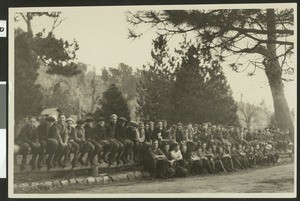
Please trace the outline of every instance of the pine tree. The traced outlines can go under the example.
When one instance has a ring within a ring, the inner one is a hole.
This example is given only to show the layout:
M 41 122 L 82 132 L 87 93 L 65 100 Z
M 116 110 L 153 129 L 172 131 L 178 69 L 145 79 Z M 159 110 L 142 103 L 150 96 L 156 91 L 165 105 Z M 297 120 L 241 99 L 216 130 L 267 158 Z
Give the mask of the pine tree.
M 180 121 L 185 123 L 192 122 L 210 122 L 214 124 L 220 123 L 230 125 L 239 125 L 237 114 L 237 107 L 233 98 L 232 97 L 232 92 L 220 65 L 217 61 L 213 61 L 210 52 L 204 52 L 198 43 L 194 44 L 185 40 L 182 44 L 180 49 L 176 51 L 181 57 L 181 64 L 176 69 L 175 74 L 176 78 L 172 92 L 171 100 L 174 110 L 171 121 L 176 122 Z
M 38 75 L 36 71 L 39 67 L 36 57 L 30 48 L 30 40 L 31 42 L 30 36 L 26 33 L 19 29 L 15 33 L 15 79 L 15 88 L 14 86 L 15 92 L 15 119 L 19 120 L 23 117 L 35 115 L 38 115 L 42 108 L 41 103 L 43 98 L 40 90 L 40 86 L 34 83 L 37 79 Z
M 136 88 L 138 99 L 137 101 L 138 105 L 136 113 L 143 121 L 155 121 L 159 119 L 168 119 L 170 113 L 172 109 L 170 106 L 169 101 L 170 91 L 172 83 L 172 76 L 173 76 L 171 72 L 174 67 L 173 63 L 168 60 L 169 56 L 167 52 L 168 50 L 165 39 L 162 37 L 158 37 L 153 43 L 154 48 L 151 52 L 153 63 L 145 66 L 141 73 L 143 79 L 138 83 Z
M 97 118 L 101 116 L 107 118 L 111 115 L 114 114 L 125 117 L 126 119 L 130 120 L 130 114 L 127 103 L 121 91 L 117 88 L 115 84 L 111 84 L 109 88 L 104 92 L 103 93 L 102 98 L 100 101 L 101 108 L 96 111 L 94 115 Z

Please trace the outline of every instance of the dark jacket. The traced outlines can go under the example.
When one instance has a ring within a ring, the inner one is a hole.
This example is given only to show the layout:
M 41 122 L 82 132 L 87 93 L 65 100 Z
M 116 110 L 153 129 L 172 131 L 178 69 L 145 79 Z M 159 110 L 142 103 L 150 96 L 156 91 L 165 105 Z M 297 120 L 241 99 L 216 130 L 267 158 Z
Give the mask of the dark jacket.
M 48 134 L 51 126 L 50 123 L 49 123 L 46 121 L 42 122 L 37 128 L 38 136 L 39 140 L 42 140 L 47 141 L 48 137 Z
M 125 125 L 123 126 L 119 124 L 118 123 L 116 127 L 115 138 L 118 140 L 123 141 L 127 139 L 126 129 Z
M 61 124 L 57 122 L 53 122 L 55 123 L 50 127 L 49 132 L 49 138 L 53 138 L 57 140 L 57 141 L 61 143 L 63 142 L 67 142 L 68 140 L 68 136 L 66 128 L 66 125 L 67 127 L 66 123 L 63 123 Z
M 88 141 L 95 141 L 95 136 L 93 130 L 93 128 L 89 125 L 84 125 L 85 133 L 85 139 Z
M 105 125 L 106 133 L 107 140 L 108 139 L 114 139 L 115 137 L 116 129 L 116 125 L 111 123 L 109 123 Z
M 22 141 L 26 143 L 30 144 L 38 142 L 39 138 L 38 139 L 37 129 L 34 127 L 28 126 L 30 125 L 25 125 L 21 130 L 19 134 L 16 138 L 15 141 Z
M 93 131 L 95 138 L 96 141 L 104 140 L 108 139 L 106 137 L 106 130 L 104 126 L 102 128 L 99 124 L 95 127 L 94 127 Z

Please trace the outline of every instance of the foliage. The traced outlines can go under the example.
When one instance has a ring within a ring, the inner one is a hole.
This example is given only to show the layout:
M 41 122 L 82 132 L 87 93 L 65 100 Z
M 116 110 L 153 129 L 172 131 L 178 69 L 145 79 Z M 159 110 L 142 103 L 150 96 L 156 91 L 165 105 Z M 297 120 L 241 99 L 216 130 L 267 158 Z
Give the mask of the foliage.
M 153 43 L 154 48 L 151 52 L 153 63 L 143 67 L 145 68 L 142 71 L 142 79 L 137 85 L 136 91 L 138 97 L 137 101 L 138 105 L 136 113 L 143 121 L 156 120 L 164 118 L 168 118 L 168 116 L 171 112 L 170 97 L 172 81 L 173 77 L 171 72 L 175 66 L 170 62 L 166 62 L 169 56 L 167 50 L 166 42 L 163 37 L 158 37 Z
M 114 114 L 125 117 L 126 119 L 130 120 L 130 114 L 128 106 L 126 101 L 122 93 L 117 87 L 115 84 L 111 84 L 109 88 L 104 92 L 103 93 L 102 98 L 100 101 L 101 109 L 99 109 L 95 112 L 94 116 L 97 118 L 101 116 L 107 118 L 111 115 Z
M 42 107 L 41 104 L 42 99 L 42 95 L 40 91 L 40 85 L 34 84 L 38 76 L 36 72 L 39 67 L 36 56 L 30 49 L 30 39 L 29 35 L 18 28 L 15 32 L 15 75 L 14 80 L 15 78 L 15 84 L 14 88 L 15 92 L 15 117 L 18 121 L 23 117 L 34 115 L 38 115 Z
M 133 13 L 127 12 L 127 21 L 133 25 L 133 29 L 129 29 L 129 36 L 135 38 L 142 37 L 144 30 L 139 30 L 140 27 L 148 29 L 147 25 L 158 30 L 156 34 L 171 38 L 174 34 L 194 34 L 193 36 L 201 40 L 203 44 L 202 49 L 208 51 L 214 50 L 221 53 L 219 55 L 220 60 L 225 59 L 224 53 L 237 55 L 236 62 L 231 64 L 232 69 L 238 72 L 242 72 L 251 67 L 253 69 L 247 75 L 254 76 L 257 69 L 262 69 L 265 73 L 268 79 L 273 98 L 275 115 L 280 128 L 288 128 L 293 139 L 294 125 L 289 113 L 289 108 L 286 101 L 284 93 L 283 81 L 289 81 L 294 79 L 286 79 L 284 75 L 293 74 L 294 68 L 289 60 L 293 54 L 294 44 L 293 40 L 294 30 L 294 8 L 276 9 L 268 8 L 270 9 L 239 9 L 183 10 L 137 11 Z M 256 59 L 249 59 L 247 55 L 254 55 Z M 136 29 L 142 33 L 135 33 Z M 247 62 L 241 62 L 246 59 Z
M 138 84 L 137 92 L 139 98 L 137 103 L 139 104 L 137 111 L 138 115 L 144 120 L 148 120 L 167 119 L 170 123 L 175 123 L 180 121 L 185 123 L 190 122 L 209 122 L 235 125 L 239 124 L 236 113 L 237 107 L 232 97 L 232 93 L 230 87 L 227 83 L 226 78 L 219 63 L 211 60 L 211 55 L 207 52 L 201 52 L 199 43 L 194 44 L 190 41 L 184 41 L 176 51 L 175 56 L 170 57 L 164 36 L 160 36 L 153 42 L 154 50 L 152 51 L 153 65 L 149 65 L 149 70 L 144 69 L 143 74 L 144 80 Z

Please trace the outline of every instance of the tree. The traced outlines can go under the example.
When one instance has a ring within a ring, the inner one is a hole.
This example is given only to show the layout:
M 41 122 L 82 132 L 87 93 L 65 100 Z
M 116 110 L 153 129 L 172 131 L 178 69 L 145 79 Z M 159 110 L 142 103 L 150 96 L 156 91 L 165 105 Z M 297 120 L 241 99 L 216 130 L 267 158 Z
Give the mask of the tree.
M 38 75 L 36 71 L 39 67 L 36 57 L 34 53 L 30 51 L 30 40 L 29 35 L 18 28 L 15 32 L 15 79 L 15 118 L 17 121 L 24 117 L 34 115 L 38 115 L 42 107 L 41 103 L 43 98 L 40 89 L 40 85 L 34 83 L 37 79 Z
M 46 67 L 48 67 L 48 73 L 53 74 L 60 74 L 66 76 L 72 76 L 80 73 L 80 70 L 78 70 L 76 60 L 76 51 L 80 48 L 76 40 L 71 43 L 62 39 L 57 39 L 54 34 L 54 30 L 67 18 L 62 18 L 62 12 L 30 12 L 22 13 L 16 13 L 15 22 L 18 22 L 20 19 L 25 21 L 27 28 L 28 39 L 31 39 L 30 44 L 31 50 L 35 52 L 39 59 L 43 61 Z M 32 28 L 32 21 L 37 17 L 42 17 L 42 15 L 54 20 L 53 21 L 51 29 L 47 33 L 44 28 L 42 31 L 35 34 Z
M 103 93 L 102 98 L 100 101 L 101 109 L 99 109 L 95 112 L 94 116 L 97 117 L 103 116 L 104 117 L 108 117 L 113 114 L 117 114 L 118 116 L 122 116 L 129 120 L 130 120 L 130 114 L 127 103 L 121 91 L 117 88 L 115 84 L 111 84 L 109 88 L 104 92 Z
M 216 9 L 214 10 L 175 10 L 153 11 L 138 11 L 134 13 L 128 12 L 127 21 L 134 25 L 143 25 L 148 24 L 154 27 L 158 28 L 158 35 L 171 36 L 175 34 L 190 33 L 194 33 L 196 37 L 201 38 L 203 44 L 202 48 L 208 51 L 213 49 L 222 52 L 219 56 L 222 61 L 224 58 L 224 53 L 233 53 L 238 56 L 236 61 L 231 67 L 238 72 L 243 67 L 246 69 L 252 67 L 253 71 L 248 75 L 254 75 L 257 69 L 262 69 L 265 73 L 268 79 L 273 98 L 275 115 L 280 128 L 289 128 L 292 139 L 294 129 L 293 122 L 289 114 L 289 109 L 285 97 L 283 83 L 285 73 L 294 72 L 294 68 L 288 65 L 287 59 L 292 55 L 294 47 L 293 41 L 291 41 L 294 34 L 294 9 L 252 9 Z M 239 58 L 247 57 L 250 53 L 260 57 L 256 60 L 250 59 L 247 63 L 243 64 L 239 62 Z M 136 38 L 143 34 L 136 33 L 131 29 L 128 36 Z
M 153 41 L 154 48 L 151 52 L 153 63 L 145 66 L 141 73 L 142 79 L 137 85 L 136 91 L 138 97 L 137 101 L 138 105 L 136 113 L 143 121 L 155 121 L 159 119 L 168 119 L 172 109 L 169 101 L 170 99 L 171 91 L 170 91 L 172 83 L 172 71 L 174 67 L 171 62 L 166 62 L 166 60 L 169 56 L 167 53 L 167 47 L 165 39 L 162 37 L 160 37 Z
M 252 121 L 260 110 L 263 108 L 257 105 L 246 102 L 243 101 L 243 96 L 241 93 L 241 99 L 239 103 L 238 102 L 238 107 L 241 112 L 243 117 L 241 118 L 240 119 L 245 122 L 248 129 L 250 129 L 251 125 L 252 125 Z
M 218 123 L 229 125 L 239 125 L 236 113 L 237 111 L 237 107 L 232 97 L 232 93 L 230 87 L 227 83 L 226 77 L 222 71 L 221 65 L 215 60 L 211 60 L 211 55 L 207 52 L 201 52 L 201 48 L 200 43 L 193 44 L 185 41 L 181 46 L 181 49 L 176 51 L 181 55 L 181 62 L 175 71 L 175 77 L 176 77 L 172 91 L 171 102 L 173 103 L 174 113 L 170 116 L 174 118 L 173 122 L 183 121 L 184 123 L 193 122 L 210 122 L 215 124 Z

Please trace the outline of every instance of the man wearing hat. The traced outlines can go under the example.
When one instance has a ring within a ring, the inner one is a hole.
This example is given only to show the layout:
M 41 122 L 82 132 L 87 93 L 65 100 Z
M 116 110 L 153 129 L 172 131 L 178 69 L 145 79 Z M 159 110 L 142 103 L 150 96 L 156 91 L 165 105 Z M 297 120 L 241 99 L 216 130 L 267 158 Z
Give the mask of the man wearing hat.
M 85 131 L 84 127 L 85 121 L 81 119 L 80 119 L 76 121 L 75 133 L 74 137 L 74 141 L 80 145 L 80 153 L 78 161 L 82 164 L 80 165 L 89 165 L 91 160 L 92 160 L 92 155 L 94 151 L 95 147 L 94 146 L 91 142 L 87 141 L 85 137 Z M 86 161 L 83 161 L 83 157 L 84 157 L 87 152 L 87 157 Z
M 67 127 L 65 120 L 66 118 L 64 113 L 60 113 L 58 116 L 58 121 L 54 122 L 52 126 L 50 127 L 49 132 L 49 137 L 48 141 L 49 149 L 49 155 L 46 161 L 48 168 L 49 169 L 50 169 L 54 166 L 59 165 L 63 167 L 67 166 L 66 165 L 63 161 L 63 157 L 64 157 L 68 150 L 68 135 L 66 127 Z
M 134 157 L 134 161 L 136 162 L 140 162 L 139 156 L 142 144 L 142 141 L 140 137 L 140 133 L 138 129 L 139 125 L 137 122 L 133 121 L 131 121 L 129 125 L 129 126 L 126 131 L 131 140 L 133 141 L 134 145 L 133 153 Z
M 117 116 L 116 114 L 112 114 L 110 117 L 110 122 L 105 125 L 106 133 L 107 140 L 109 141 L 110 145 L 112 148 L 112 150 L 108 157 L 109 159 L 109 165 L 112 165 L 116 159 L 118 165 L 119 164 L 121 163 L 120 158 L 122 156 L 124 149 L 124 147 L 122 143 L 115 139 L 116 129 Z
M 85 126 L 84 124 L 85 134 L 85 139 L 89 142 L 95 147 L 93 153 L 92 152 L 90 160 L 89 162 L 93 165 L 98 165 L 99 158 L 102 158 L 103 150 L 103 146 L 99 143 L 97 142 L 95 138 L 95 134 L 92 127 L 92 122 L 93 124 L 94 120 L 95 119 L 89 118 L 85 120 Z M 95 159 L 97 155 L 97 160 L 95 160 Z
M 145 135 L 145 140 L 147 143 L 151 143 L 152 137 L 153 139 L 154 131 L 154 123 L 155 122 L 151 121 L 149 123 L 149 129 L 146 130 Z
M 103 153 L 101 158 L 98 157 L 98 160 L 100 163 L 102 158 L 105 163 L 108 163 L 108 156 L 111 152 L 112 151 L 112 147 L 107 139 L 106 135 L 105 122 L 105 118 L 101 117 L 100 116 L 97 120 L 97 125 L 93 128 L 93 132 L 95 137 L 96 142 L 102 145 L 103 149 Z
M 28 120 L 27 124 L 22 128 L 19 134 L 15 139 L 17 146 L 18 144 L 21 148 L 22 155 L 21 170 L 24 170 L 26 167 L 27 160 L 27 156 L 29 153 L 30 148 L 33 154 L 32 158 L 30 162 L 32 169 L 36 169 L 36 159 L 40 149 L 40 145 L 35 125 L 37 120 L 33 117 L 29 117 Z
M 40 146 L 39 156 L 38 161 L 38 167 L 39 169 L 44 165 L 45 161 L 45 153 L 47 145 L 48 137 L 49 130 L 51 126 L 52 126 L 55 121 L 55 120 L 53 117 L 49 116 L 50 117 L 46 117 L 46 119 L 40 123 L 40 124 L 37 128 L 38 135 Z
M 183 125 L 183 124 L 179 122 L 177 125 L 176 138 L 177 143 L 182 143 L 184 140 Z
M 134 145 L 127 134 L 126 130 L 126 126 L 127 119 L 124 117 L 120 117 L 119 116 L 118 121 L 116 128 L 116 139 L 122 143 L 124 147 L 124 151 L 122 157 L 121 155 L 121 160 L 122 160 L 124 164 L 130 162 L 130 157 L 132 154 L 132 150 Z
M 72 162 L 72 168 L 75 168 L 77 165 L 79 152 L 80 146 L 77 142 L 76 143 L 74 138 L 75 136 L 75 129 L 72 125 L 76 124 L 72 118 L 69 118 L 66 120 L 67 126 L 68 140 L 69 150 L 67 154 L 66 153 L 66 158 L 69 159 L 70 157 L 70 152 L 72 148 L 74 155 Z

